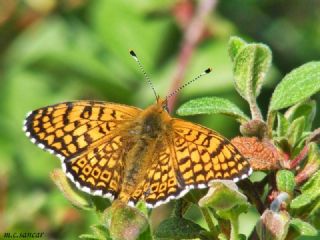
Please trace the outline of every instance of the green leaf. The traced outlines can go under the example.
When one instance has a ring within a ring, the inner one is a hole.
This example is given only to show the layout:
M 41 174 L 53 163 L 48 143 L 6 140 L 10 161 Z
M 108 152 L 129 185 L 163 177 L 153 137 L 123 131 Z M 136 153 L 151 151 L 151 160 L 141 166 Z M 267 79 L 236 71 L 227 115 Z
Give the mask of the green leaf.
M 221 210 L 225 211 L 229 210 L 238 205 L 242 205 L 247 203 L 247 199 L 245 195 L 242 194 L 239 190 L 237 186 L 233 181 L 225 180 L 216 180 L 211 182 L 211 186 L 209 189 L 208 193 L 201 199 L 200 198 L 199 205 L 201 207 L 211 207 L 215 209 L 216 210 Z
M 80 239 L 91 240 L 100 240 L 97 236 L 90 234 L 83 234 L 79 236 Z
M 148 240 L 153 239 L 151 229 L 149 225 L 147 229 L 148 230 L 146 230 L 142 233 L 139 235 L 138 240 Z
M 305 117 L 303 116 L 294 120 L 290 125 L 288 129 L 287 134 L 288 141 L 292 147 L 296 146 L 305 128 Z
M 286 119 L 282 113 L 277 112 L 277 136 L 280 137 L 285 136 L 288 130 L 289 125 L 289 121 Z
M 291 226 L 301 235 L 312 236 L 316 236 L 317 234 L 317 229 L 315 229 L 312 225 L 307 222 L 303 221 L 302 220 L 297 218 L 292 218 L 290 222 L 290 226 Z
M 305 128 L 306 131 L 310 131 L 312 126 L 313 121 L 315 117 L 316 111 L 316 102 L 313 100 L 307 100 L 309 101 L 302 102 L 295 105 L 291 107 L 286 111 L 285 115 L 286 119 L 291 122 L 298 118 L 302 116 L 304 116 L 306 120 L 305 125 L 306 125 Z
M 308 220 L 318 229 L 320 229 L 320 220 L 319 222 L 320 216 L 320 200 L 315 204 L 314 205 L 314 206 L 309 215 Z
M 288 107 L 294 104 L 304 100 L 308 98 L 320 90 L 320 62 L 309 62 L 292 71 L 284 77 L 284 78 L 277 86 L 272 96 L 269 111 L 273 111 Z
M 79 236 L 79 238 L 89 240 L 111 240 L 108 229 L 102 224 L 98 224 L 96 225 L 90 226 L 90 227 L 94 234 L 83 234 Z
M 300 210 L 308 205 L 313 203 L 314 202 L 318 199 L 319 201 L 320 197 L 320 187 L 319 189 L 320 183 L 320 171 L 319 171 L 312 176 L 303 186 L 301 189 L 302 193 L 294 199 L 292 201 L 290 205 L 290 208 L 297 211 Z
M 312 191 L 312 187 L 313 188 L 317 186 L 320 186 L 320 171 L 319 171 L 316 173 L 305 183 L 301 189 L 303 192 L 308 191 Z
M 299 210 L 297 209 L 304 207 L 309 204 L 314 200 L 314 195 L 313 193 L 308 191 L 309 192 L 304 193 L 300 195 L 291 201 L 290 208 Z
M 172 217 L 167 219 L 160 223 L 160 224 L 155 232 L 155 236 L 158 238 L 163 239 L 161 238 L 168 239 L 191 239 L 198 238 L 203 234 L 201 233 L 206 231 L 206 230 L 197 224 L 188 219 L 176 217 Z
M 229 55 L 232 61 L 234 61 L 235 58 L 242 48 L 248 44 L 242 39 L 238 37 L 234 36 L 232 36 L 229 41 L 228 48 Z
M 228 100 L 223 98 L 213 97 L 202 97 L 204 98 L 200 98 L 192 100 L 191 100 L 185 103 L 177 110 L 177 114 L 181 116 L 193 115 L 202 114 L 222 114 L 236 118 L 239 122 L 243 122 L 249 120 L 249 118 L 234 104 Z
M 243 48 L 237 55 L 235 59 L 233 72 L 234 72 L 235 85 L 238 92 L 241 96 L 249 102 L 252 102 L 252 99 L 258 96 L 267 72 L 271 66 L 272 55 L 269 47 L 263 44 L 249 44 Z
M 296 185 L 295 182 L 295 177 L 293 173 L 291 171 L 287 170 L 281 170 L 277 172 L 276 177 L 276 181 L 278 190 L 282 192 L 285 192 L 292 196 L 293 194 L 294 189 Z
M 313 164 L 317 166 L 319 166 L 320 164 L 320 150 L 317 144 L 313 142 L 312 142 L 308 144 L 310 145 L 309 146 L 308 157 L 307 164 Z
M 109 232 L 105 225 L 101 224 L 99 224 L 91 226 L 91 228 L 94 233 L 94 235 L 98 237 L 98 239 L 103 240 L 111 239 L 109 235 Z

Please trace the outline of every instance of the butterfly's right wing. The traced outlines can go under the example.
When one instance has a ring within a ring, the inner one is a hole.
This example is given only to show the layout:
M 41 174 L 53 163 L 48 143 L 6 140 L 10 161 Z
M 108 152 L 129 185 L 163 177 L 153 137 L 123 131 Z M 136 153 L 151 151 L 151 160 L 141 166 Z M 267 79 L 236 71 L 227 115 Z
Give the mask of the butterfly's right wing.
M 134 193 L 131 200 L 134 204 L 140 199 L 145 201 L 148 207 L 154 207 L 167 202 L 171 199 L 179 198 L 185 195 L 190 189 L 208 187 L 209 182 L 215 179 L 228 179 L 237 181 L 250 175 L 252 171 L 248 162 L 229 141 L 219 134 L 207 128 L 178 119 L 172 119 L 174 132 L 169 132 L 162 143 L 162 147 L 158 148 L 154 156 L 153 163 L 148 172 L 143 183 Z
M 123 158 L 124 151 L 123 140 L 118 134 L 118 129 L 125 123 L 134 119 L 141 111 L 140 109 L 124 105 L 103 102 L 89 101 L 77 101 L 75 102 L 68 102 L 50 106 L 33 111 L 29 113 L 25 121 L 23 130 L 33 143 L 55 155 L 61 159 L 63 168 L 69 178 L 76 183 L 77 186 L 88 193 L 90 189 L 100 196 L 100 191 L 107 196 L 109 192 L 114 196 L 118 187 L 121 174 L 122 164 L 120 162 Z
M 228 140 L 218 133 L 212 130 L 199 125 L 195 124 L 179 119 L 173 119 L 174 136 L 173 145 L 174 146 L 178 170 L 186 186 L 194 188 L 201 188 L 208 187 L 209 182 L 215 179 L 219 179 L 232 180 L 236 182 L 251 175 L 252 170 L 249 163 L 236 148 Z

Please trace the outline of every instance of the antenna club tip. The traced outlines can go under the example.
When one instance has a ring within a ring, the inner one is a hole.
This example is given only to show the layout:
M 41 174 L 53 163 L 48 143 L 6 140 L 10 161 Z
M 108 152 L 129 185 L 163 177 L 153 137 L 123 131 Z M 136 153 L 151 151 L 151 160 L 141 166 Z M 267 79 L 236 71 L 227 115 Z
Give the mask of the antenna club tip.
M 129 51 L 129 52 L 131 56 L 136 57 L 137 57 L 136 53 L 132 50 Z
M 203 72 L 206 74 L 210 74 L 208 73 L 212 72 L 212 68 L 210 67 L 208 68 Z

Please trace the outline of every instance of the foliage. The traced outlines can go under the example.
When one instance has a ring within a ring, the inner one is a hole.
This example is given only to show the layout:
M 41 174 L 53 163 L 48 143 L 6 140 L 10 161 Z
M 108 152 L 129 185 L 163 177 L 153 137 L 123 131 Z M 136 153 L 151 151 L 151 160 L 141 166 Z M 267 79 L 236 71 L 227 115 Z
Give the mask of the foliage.
M 142 204 L 136 209 L 124 207 L 111 211 L 109 201 L 77 191 L 55 168 L 59 166 L 59 161 L 31 145 L 21 131 L 22 119 L 29 110 L 66 100 L 91 99 L 119 102 L 143 108 L 155 100 L 135 63 L 128 54 L 128 49 L 135 49 L 148 72 L 152 73 L 152 81 L 160 95 L 165 95 L 179 63 L 179 49 L 186 30 L 196 6 L 192 1 L 159 1 L 98 0 L 94 1 L 76 0 L 59 1 L 51 0 L 34 1 L 0 0 L 0 117 L 0 232 L 45 232 L 46 239 L 108 239 L 119 237 L 123 232 L 111 227 L 113 215 L 134 232 L 140 239 L 163 238 L 237 239 L 254 238 L 260 230 L 280 221 L 280 238 L 292 239 L 301 236 L 314 236 L 319 233 L 320 204 L 319 181 L 319 129 L 319 113 L 315 110 L 319 101 L 319 62 L 313 62 L 319 52 L 318 8 L 296 1 L 292 4 L 275 1 L 220 1 L 217 8 L 206 20 L 206 29 L 196 48 L 185 72 L 184 80 L 191 79 L 209 65 L 214 67 L 213 73 L 179 93 L 178 114 L 216 130 L 229 137 L 238 135 L 236 120 L 241 124 L 240 131 L 248 138 L 257 137 L 253 142 L 263 141 L 266 152 L 276 151 L 280 158 L 276 169 L 267 169 L 269 165 L 254 158 L 249 159 L 254 166 L 259 166 L 248 181 L 241 181 L 236 188 L 225 182 L 213 184 L 207 196 L 203 191 L 193 191 L 181 200 L 150 211 Z M 274 61 L 271 67 L 271 52 L 267 44 L 249 43 L 238 37 L 229 37 L 235 34 L 267 43 L 272 49 Z M 274 90 L 270 87 L 287 74 Z M 57 187 L 50 181 L 49 172 Z M 246 102 L 250 108 L 251 120 L 247 107 Z

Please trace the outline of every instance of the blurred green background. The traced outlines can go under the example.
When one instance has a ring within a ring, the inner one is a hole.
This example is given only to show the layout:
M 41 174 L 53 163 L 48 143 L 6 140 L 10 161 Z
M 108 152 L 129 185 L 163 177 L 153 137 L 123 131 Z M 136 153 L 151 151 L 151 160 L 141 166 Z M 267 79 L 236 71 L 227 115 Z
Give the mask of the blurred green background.
M 75 239 L 78 235 L 90 231 L 89 226 L 97 221 L 97 216 L 92 212 L 87 212 L 75 209 L 63 196 L 49 178 L 49 172 L 60 165 L 58 159 L 33 145 L 24 135 L 21 129 L 24 117 L 27 112 L 34 109 L 66 100 L 91 99 L 117 102 L 144 108 L 155 101 L 153 94 L 136 63 L 129 55 L 129 50 L 134 48 L 161 97 L 168 94 L 177 66 L 185 29 L 196 10 L 198 1 L 180 0 L 153 1 L 141 0 L 132 1 L 126 0 L 0 0 L 0 232 L 34 231 L 45 232 L 45 239 Z M 213 67 L 214 72 L 182 90 L 175 108 L 187 100 L 202 96 L 217 96 L 226 98 L 236 103 L 249 115 L 248 106 L 237 94 L 233 87 L 232 78 L 232 65 L 228 56 L 227 47 L 229 37 L 235 35 L 241 36 L 249 41 L 258 41 L 268 44 L 273 51 L 274 65 L 269 73 L 268 80 L 258 100 L 263 112 L 266 113 L 269 99 L 275 86 L 287 72 L 306 62 L 320 59 L 320 2 L 315 0 L 281 0 L 236 0 L 232 1 L 219 1 L 205 21 L 205 33 L 196 47 L 186 70 L 185 81 L 190 80 L 209 66 Z M 238 134 L 238 124 L 230 118 L 215 115 L 188 118 L 189 120 L 203 124 L 220 132 L 229 138 Z M 169 214 L 170 204 L 153 213 L 153 226 Z M 191 211 L 190 216 L 200 218 L 199 213 Z M 319 112 L 314 126 L 320 127 Z M 320 98 L 316 96 L 319 104 Z

